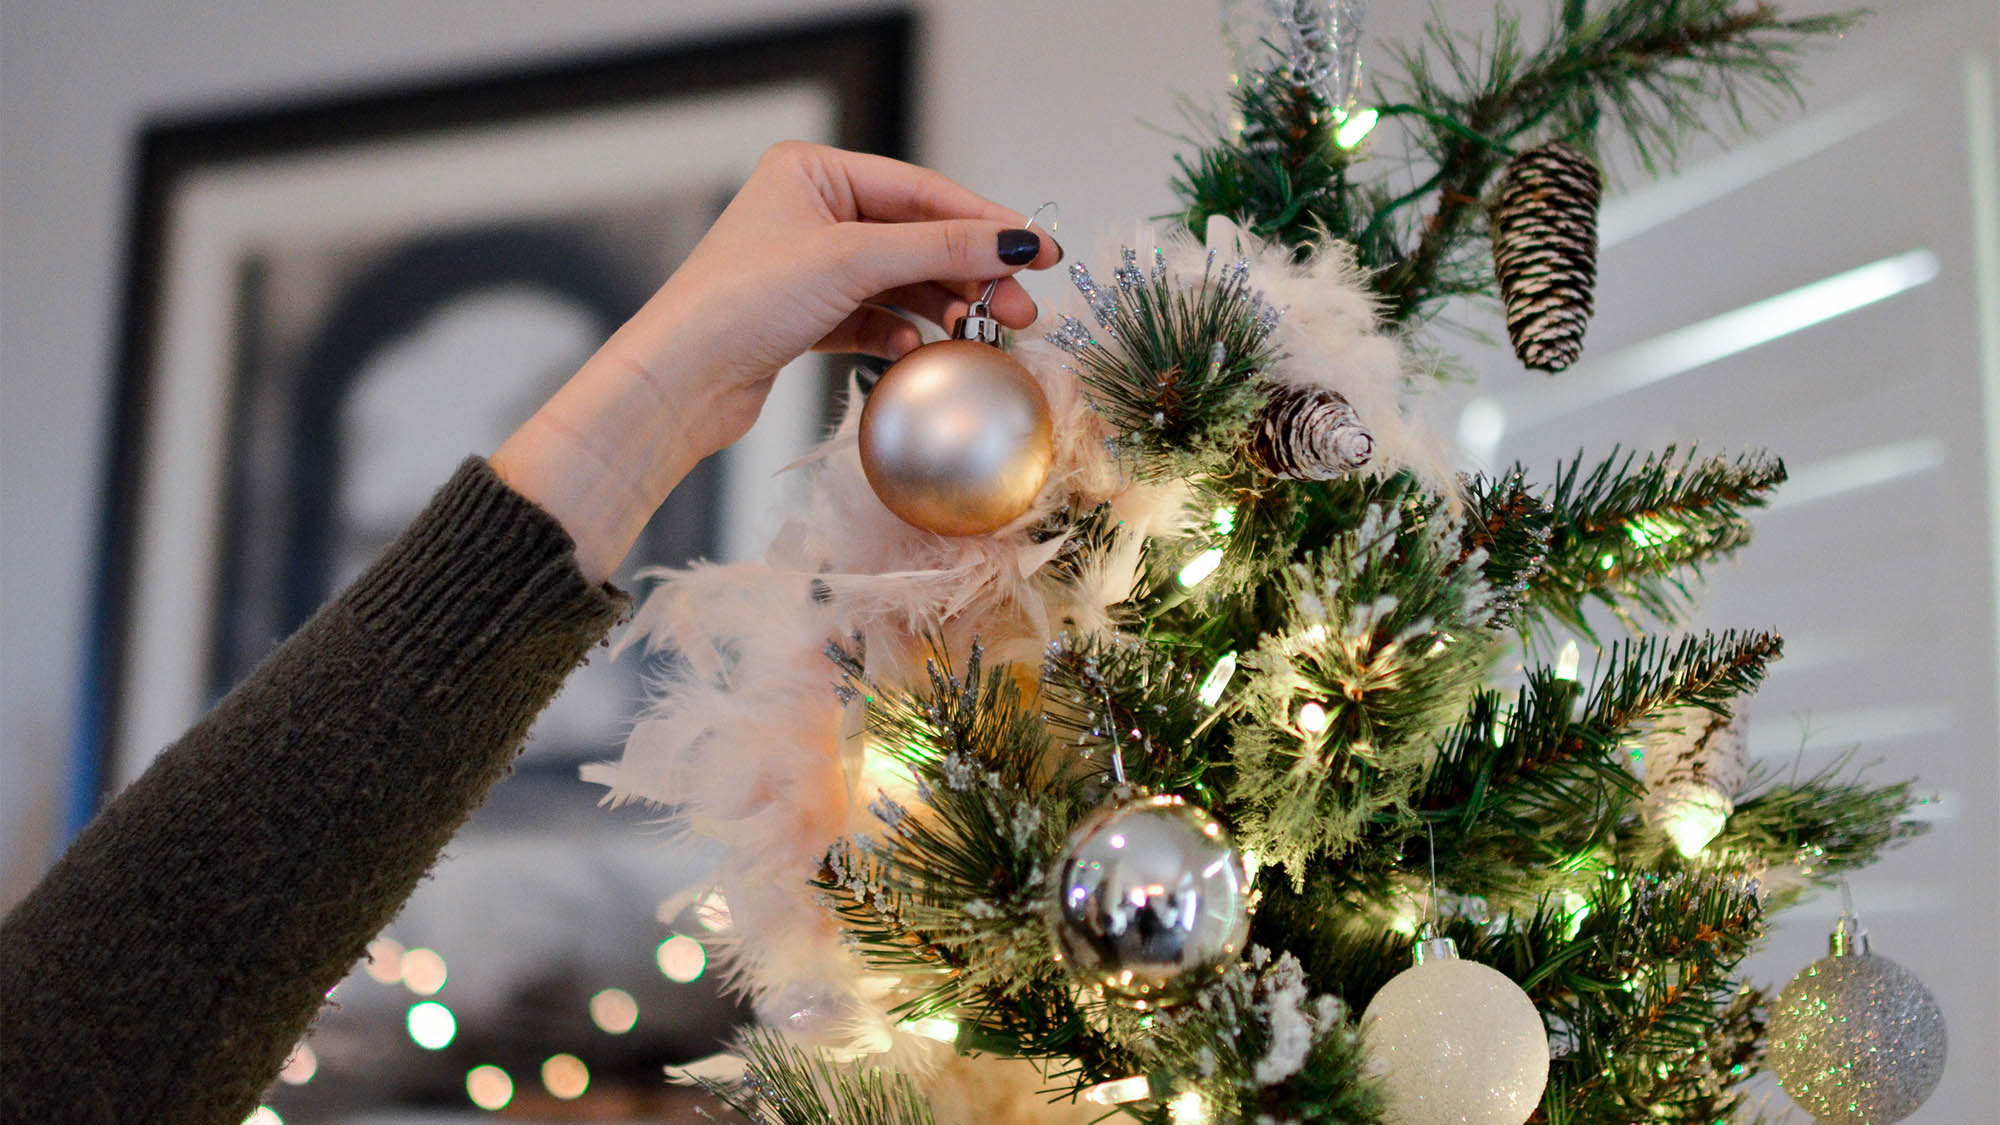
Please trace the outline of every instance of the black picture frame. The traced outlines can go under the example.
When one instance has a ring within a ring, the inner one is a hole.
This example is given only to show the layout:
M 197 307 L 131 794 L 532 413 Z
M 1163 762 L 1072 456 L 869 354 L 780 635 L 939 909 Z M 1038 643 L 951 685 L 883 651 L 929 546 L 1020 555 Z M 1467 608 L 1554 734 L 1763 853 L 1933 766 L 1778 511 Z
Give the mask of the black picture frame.
M 175 115 L 147 124 L 137 139 L 114 387 L 103 473 L 91 612 L 75 733 L 72 832 L 159 747 L 174 718 L 191 722 L 254 653 L 294 625 L 327 593 L 324 487 L 292 487 L 278 608 L 253 636 L 231 636 L 223 625 L 204 638 L 180 630 L 152 650 L 177 648 L 184 667 L 163 672 L 199 681 L 201 689 L 133 718 L 132 692 L 162 673 L 165 660 L 141 650 L 141 616 L 160 602 L 145 591 L 213 582 L 205 597 L 220 606 L 243 581 L 240 521 L 227 516 L 232 500 L 205 487 L 197 522 L 207 528 L 209 571 L 162 578 L 149 569 L 172 564 L 145 538 L 166 506 L 189 503 L 163 469 L 162 436 L 190 414 L 161 351 L 174 343 L 169 305 L 188 278 L 178 265 L 191 251 L 184 207 L 192 185 L 218 176 L 255 178 L 260 167 L 360 152 L 440 145 L 472 148 L 496 130 L 556 128 L 565 122 L 657 110 L 699 115 L 705 107 L 802 86 L 822 93 L 827 105 L 825 142 L 900 157 L 910 154 L 913 18 L 904 11 L 883 11 L 776 29 L 637 47 L 274 105 Z M 382 289 L 337 314 L 378 334 L 411 314 L 396 297 L 453 276 L 502 280 L 514 255 L 539 229 L 493 230 L 482 246 L 452 246 L 449 231 L 430 244 L 405 246 Z M 570 261 L 559 284 L 604 311 L 644 296 L 593 276 L 589 264 Z M 207 404 L 227 419 L 212 423 L 226 463 L 253 427 L 240 384 Z M 292 452 L 323 447 L 307 460 L 323 478 L 339 470 L 323 418 L 306 411 L 293 416 Z M 688 483 L 711 492 L 697 534 L 681 520 L 666 563 L 714 547 L 712 465 Z M 246 329 L 217 346 L 237 367 L 255 343 Z M 321 353 L 318 372 L 352 370 L 354 357 Z M 243 490 L 242 465 L 228 466 L 223 493 Z M 205 297 L 241 306 L 243 269 L 230 279 L 239 291 Z M 821 393 L 829 405 L 836 391 L 830 378 Z M 339 351 L 341 332 L 334 332 L 327 351 Z

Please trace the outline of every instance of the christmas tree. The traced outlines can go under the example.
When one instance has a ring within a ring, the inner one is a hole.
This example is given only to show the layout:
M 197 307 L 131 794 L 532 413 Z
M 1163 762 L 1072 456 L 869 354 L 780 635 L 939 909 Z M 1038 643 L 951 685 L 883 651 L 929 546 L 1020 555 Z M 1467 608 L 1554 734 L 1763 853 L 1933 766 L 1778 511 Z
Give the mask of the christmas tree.
M 1590 311 L 1601 153 L 1621 145 L 1650 170 L 1724 106 L 1730 122 L 1790 96 L 1793 53 L 1853 22 L 1719 0 L 1567 0 L 1539 36 L 1506 13 L 1476 36 L 1435 25 L 1423 46 L 1391 53 L 1361 100 L 1358 3 L 1246 3 L 1232 117 L 1180 161 L 1175 187 L 1186 207 L 1104 264 L 1072 266 L 1080 313 L 1011 348 L 1047 397 L 1048 475 L 1027 510 L 989 534 L 934 534 L 892 516 L 864 473 L 861 405 L 808 463 L 806 488 L 766 562 L 670 573 L 641 609 L 633 634 L 683 661 L 617 764 L 592 771 L 616 796 L 671 804 L 674 829 L 720 855 L 713 886 L 730 919 L 718 960 L 766 1024 L 696 1074 L 757 1122 L 1087 1121 L 1118 1113 L 1143 1121 L 1718 1121 L 1739 1113 L 1766 1052 L 1772 995 L 1737 971 L 1777 912 L 1914 833 L 1911 788 L 1842 774 L 1778 778 L 1746 766 L 1739 714 L 1783 646 L 1776 632 L 1681 633 L 1703 568 L 1749 542 L 1749 517 L 1786 478 L 1777 457 L 1586 449 L 1568 463 L 1462 476 L 1409 404 L 1453 367 L 1427 326 L 1453 298 L 1500 299 L 1521 362 L 1553 374 L 1577 358 Z M 1405 151 L 1381 156 L 1369 127 L 1405 131 Z

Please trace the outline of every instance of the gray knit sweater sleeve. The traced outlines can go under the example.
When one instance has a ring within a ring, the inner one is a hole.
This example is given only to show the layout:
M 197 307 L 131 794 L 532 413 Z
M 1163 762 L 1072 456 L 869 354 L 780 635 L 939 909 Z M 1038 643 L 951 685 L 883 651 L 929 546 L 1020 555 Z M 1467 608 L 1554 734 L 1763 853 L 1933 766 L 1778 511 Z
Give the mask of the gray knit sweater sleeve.
M 334 986 L 394 915 L 457 828 L 507 770 L 536 714 L 626 607 L 622 594 L 584 582 L 567 535 L 552 518 L 504 486 L 483 461 L 468 461 L 410 529 L 354 585 L 315 616 L 98 815 L 0 930 L 0 1112 L 6 1122 L 241 1122 Z

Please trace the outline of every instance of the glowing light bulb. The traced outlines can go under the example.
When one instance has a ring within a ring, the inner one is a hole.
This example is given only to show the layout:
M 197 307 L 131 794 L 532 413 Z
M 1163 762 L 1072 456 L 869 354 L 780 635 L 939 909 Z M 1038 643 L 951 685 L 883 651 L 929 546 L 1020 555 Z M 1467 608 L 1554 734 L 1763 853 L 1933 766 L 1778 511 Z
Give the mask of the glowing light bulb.
M 426 1001 L 411 1006 L 406 1017 L 406 1028 L 412 1040 L 425 1049 L 438 1050 L 448 1046 L 456 1035 L 456 1020 L 449 1008 L 435 1001 Z
M 1230 651 L 1220 658 L 1198 689 L 1197 697 L 1204 706 L 1215 707 L 1234 675 L 1238 665 L 1236 652 Z
M 904 1031 L 945 1043 L 954 1043 L 957 1038 L 959 1025 L 957 1021 L 946 1018 L 923 1018 L 903 1020 L 898 1026 Z
M 1211 576 L 1220 566 L 1224 551 L 1220 548 L 1211 548 L 1198 555 L 1179 571 L 1177 579 L 1182 586 L 1191 588 Z
M 1174 1125 L 1207 1125 L 1210 1119 L 1207 1106 L 1197 1090 L 1187 1090 L 1173 1098 L 1168 1105 L 1170 1120 Z
M 1554 674 L 1556 679 L 1572 682 L 1577 680 L 1580 667 L 1580 650 L 1574 639 L 1566 642 L 1559 654 Z
M 1356 147 L 1372 130 L 1378 122 L 1380 114 L 1375 108 L 1362 108 L 1346 115 L 1336 130 L 1334 140 L 1339 147 L 1349 149 Z
M 1684 801 L 1665 817 L 1661 826 L 1673 841 L 1683 857 L 1690 858 L 1700 855 L 1726 825 L 1728 813 L 1719 803 Z
M 465 1084 L 468 1096 L 475 1105 L 484 1110 L 496 1111 L 510 1104 L 514 1091 L 514 1084 L 507 1072 L 499 1067 L 491 1065 L 481 1065 L 468 1071 Z
M 1082 1095 L 1084 1101 L 1100 1105 L 1113 1105 L 1145 1099 L 1150 1093 L 1150 1081 L 1142 1074 L 1099 1083 L 1085 1090 Z
M 1330 724 L 1330 717 L 1324 706 L 1317 702 L 1308 702 L 1300 707 L 1297 718 L 1297 725 L 1308 734 L 1318 734 L 1326 730 Z

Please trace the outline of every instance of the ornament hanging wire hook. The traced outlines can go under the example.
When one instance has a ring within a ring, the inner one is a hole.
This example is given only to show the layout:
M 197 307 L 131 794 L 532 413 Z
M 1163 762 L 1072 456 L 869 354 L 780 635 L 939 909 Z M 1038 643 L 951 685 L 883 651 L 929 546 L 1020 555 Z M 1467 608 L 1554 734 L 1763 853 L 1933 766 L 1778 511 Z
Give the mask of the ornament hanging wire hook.
M 1862 927 L 1855 908 L 1851 888 L 1844 875 L 1836 875 L 1842 901 L 1842 911 L 1829 942 L 1830 955 L 1837 957 L 1857 954 L 1867 955 L 1869 951 L 1867 931 Z
M 1054 212 L 1053 216 L 1044 229 L 1052 235 L 1059 225 L 1060 217 L 1058 204 L 1054 201 L 1046 201 L 1030 215 L 1023 229 L 1032 228 L 1040 224 L 1040 219 L 1044 212 Z M 988 306 L 1003 278 L 994 278 L 988 285 L 976 304 Z
M 1423 926 L 1424 937 L 1429 938 L 1434 932 L 1434 928 L 1439 920 L 1434 827 L 1428 820 L 1425 825 L 1428 845 L 1427 847 L 1430 871 L 1429 888 L 1429 900 L 1426 919 Z
M 1100 688 L 1105 707 L 1104 716 L 1105 728 L 1110 737 L 1111 749 L 1111 764 L 1115 786 L 1123 788 L 1126 784 L 1126 776 L 1117 734 L 1117 724 L 1107 686 L 1100 681 Z

